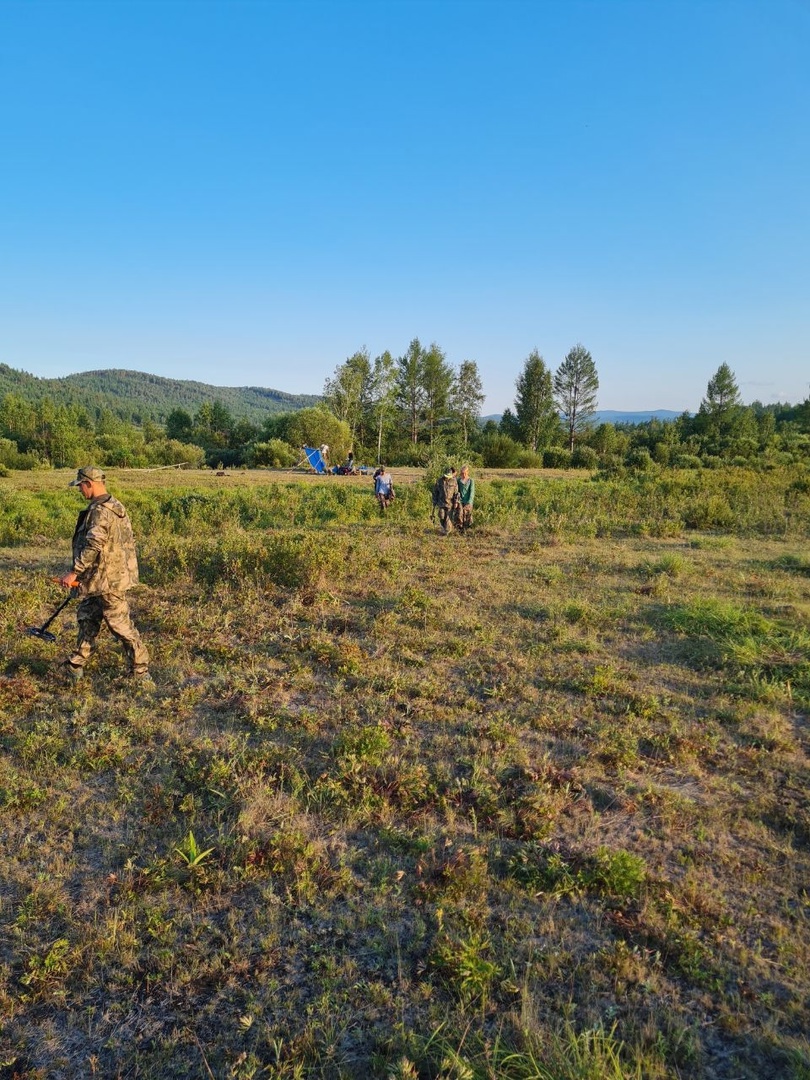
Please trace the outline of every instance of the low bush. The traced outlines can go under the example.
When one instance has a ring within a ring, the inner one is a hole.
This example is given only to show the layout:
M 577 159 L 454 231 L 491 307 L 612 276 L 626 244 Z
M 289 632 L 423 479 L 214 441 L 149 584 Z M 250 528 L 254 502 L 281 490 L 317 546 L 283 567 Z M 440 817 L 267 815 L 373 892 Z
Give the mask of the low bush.
M 291 445 L 280 439 L 272 439 L 266 442 L 256 443 L 251 447 L 248 459 L 248 465 L 256 467 L 268 467 L 277 468 L 292 467 L 297 464 L 300 454 L 297 454 Z
M 41 467 L 43 463 L 38 455 L 34 453 L 19 452 L 16 443 L 9 439 L 0 438 L 0 462 L 9 469 L 25 471 Z
M 484 436 L 479 444 L 479 448 L 485 467 L 490 468 L 513 468 L 518 467 L 518 461 L 523 450 L 517 442 L 505 434 L 493 432 Z
M 629 452 L 626 458 L 625 463 L 628 469 L 634 472 L 649 472 L 654 469 L 655 465 L 648 449 L 644 448 L 637 448 Z
M 334 547 L 322 544 L 318 537 L 308 534 L 263 535 L 233 529 L 223 537 L 199 536 L 191 540 L 180 538 L 162 542 L 156 547 L 145 544 L 141 560 L 144 579 L 151 584 L 166 585 L 183 576 L 210 586 L 225 584 L 238 587 L 250 582 L 261 587 L 270 585 L 285 589 L 316 588 L 339 566 L 340 558 Z
M 575 468 L 592 469 L 596 468 L 599 460 L 597 452 L 591 446 L 576 446 L 571 456 L 571 467 Z
M 519 453 L 517 457 L 517 467 L 523 469 L 533 469 L 542 468 L 543 464 L 543 455 L 537 452 L 529 450 L 524 450 Z
M 568 449 L 560 447 L 550 447 L 543 451 L 543 468 L 562 469 L 571 467 L 571 453 Z

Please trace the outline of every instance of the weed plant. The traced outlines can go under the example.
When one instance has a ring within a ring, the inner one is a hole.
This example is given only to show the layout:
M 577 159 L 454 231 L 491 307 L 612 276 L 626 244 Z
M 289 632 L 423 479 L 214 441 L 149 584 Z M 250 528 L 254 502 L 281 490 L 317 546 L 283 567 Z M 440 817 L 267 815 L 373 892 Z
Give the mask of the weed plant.
M 530 477 L 485 482 L 473 532 L 442 538 L 430 523 L 427 487 L 403 484 L 391 513 L 381 518 L 367 485 L 238 479 L 227 489 L 209 479 L 134 477 L 117 487 L 136 523 L 144 582 L 132 595 L 135 617 L 152 651 L 156 692 L 144 693 L 124 680 L 119 648 L 105 635 L 81 685 L 64 687 L 56 670 L 76 631 L 69 607 L 56 646 L 25 635 L 60 599 L 48 577 L 64 567 L 78 502 L 37 476 L 38 492 L 4 478 L 0 635 L 0 1074 L 25 1080 L 94 1076 L 474 1078 L 800 1080 L 810 1071 L 808 720 L 810 697 L 810 579 L 806 554 L 808 507 L 790 472 L 737 476 L 731 485 L 709 470 L 694 477 L 598 482 Z M 688 528 L 687 516 L 702 507 L 702 529 Z

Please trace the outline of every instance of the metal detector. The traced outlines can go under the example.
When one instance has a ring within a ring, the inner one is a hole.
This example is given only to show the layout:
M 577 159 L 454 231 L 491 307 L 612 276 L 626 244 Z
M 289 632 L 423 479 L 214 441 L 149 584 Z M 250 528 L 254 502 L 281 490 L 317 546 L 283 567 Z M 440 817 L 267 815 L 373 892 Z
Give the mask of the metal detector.
M 28 627 L 25 633 L 29 636 L 35 637 L 48 642 L 56 642 L 56 635 L 47 629 L 50 625 L 77 594 L 75 590 L 71 590 L 68 595 L 45 622 L 41 627 Z

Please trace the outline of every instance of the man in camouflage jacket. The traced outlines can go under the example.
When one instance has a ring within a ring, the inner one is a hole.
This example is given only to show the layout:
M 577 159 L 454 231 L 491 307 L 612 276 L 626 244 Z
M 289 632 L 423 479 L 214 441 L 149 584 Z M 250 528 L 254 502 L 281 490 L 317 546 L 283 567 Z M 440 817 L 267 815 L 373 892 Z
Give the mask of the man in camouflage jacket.
M 459 498 L 458 487 L 456 477 L 456 468 L 448 467 L 443 476 L 439 477 L 434 486 L 432 500 L 434 508 L 438 510 L 439 523 L 442 529 L 442 533 L 446 535 L 453 527 L 453 521 Z
M 81 597 L 77 613 L 79 631 L 76 649 L 67 662 L 69 673 L 76 679 L 80 678 L 94 647 L 103 622 L 124 647 L 129 675 L 141 680 L 148 680 L 149 653 L 132 621 L 126 593 L 138 582 L 138 568 L 132 527 L 124 506 L 106 490 L 104 473 L 96 467 L 88 466 L 78 470 L 77 478 L 69 486 L 78 488 L 90 505 L 79 515 L 72 543 L 73 569 L 59 580 L 65 588 L 77 588 Z

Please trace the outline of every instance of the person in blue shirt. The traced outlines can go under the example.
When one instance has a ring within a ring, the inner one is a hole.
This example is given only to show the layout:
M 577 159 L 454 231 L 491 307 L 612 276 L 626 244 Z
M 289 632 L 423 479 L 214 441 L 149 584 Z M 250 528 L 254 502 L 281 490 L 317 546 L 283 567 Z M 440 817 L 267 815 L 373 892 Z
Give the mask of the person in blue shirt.
M 390 506 L 395 497 L 392 476 L 387 471 L 385 466 L 381 464 L 374 474 L 374 492 L 382 513 Z

